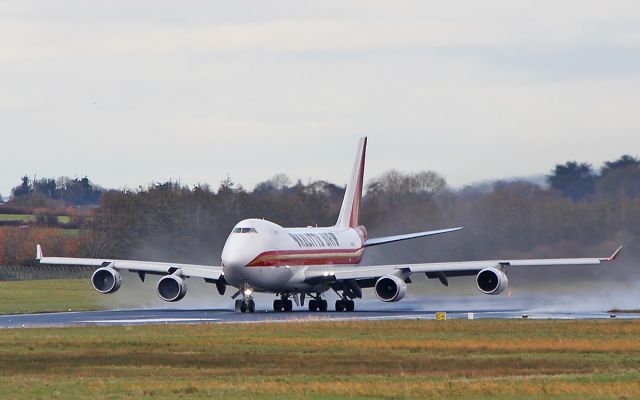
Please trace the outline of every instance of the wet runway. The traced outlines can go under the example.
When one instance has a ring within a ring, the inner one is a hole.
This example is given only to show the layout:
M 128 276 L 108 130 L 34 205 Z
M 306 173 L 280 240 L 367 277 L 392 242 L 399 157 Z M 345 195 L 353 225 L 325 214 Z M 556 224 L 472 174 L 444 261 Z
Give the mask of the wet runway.
M 227 323 L 259 323 L 263 322 L 361 320 L 435 320 L 436 311 L 420 311 L 396 309 L 385 311 L 332 312 L 295 311 L 287 313 L 275 313 L 271 311 L 263 311 L 250 314 L 244 314 L 226 309 L 193 310 L 163 309 L 140 309 L 138 310 L 119 310 L 7 315 L 0 316 L 0 328 L 68 327 L 73 326 L 99 326 L 155 324 L 204 324 Z M 471 310 L 467 311 L 455 310 L 446 313 L 446 319 L 556 319 L 560 320 L 575 319 L 640 319 L 640 314 L 612 314 L 604 312 L 546 312 L 542 311 L 528 312 L 517 310 Z

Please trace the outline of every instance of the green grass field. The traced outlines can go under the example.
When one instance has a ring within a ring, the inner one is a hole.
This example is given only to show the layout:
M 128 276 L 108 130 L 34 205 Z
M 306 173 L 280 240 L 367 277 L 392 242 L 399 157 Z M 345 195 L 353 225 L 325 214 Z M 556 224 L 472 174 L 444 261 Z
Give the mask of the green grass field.
M 309 399 L 365 398 L 398 399 L 404 398 L 543 399 L 628 399 L 640 397 L 640 321 L 602 321 L 452 320 L 446 321 L 311 322 L 256 324 L 175 325 L 0 330 L 0 398 L 63 398 L 86 399 L 150 398 Z
M 96 310 L 101 308 L 98 302 L 99 294 L 92 289 L 91 284 L 88 279 L 71 279 L 67 280 L 45 280 L 23 281 L 0 281 L 0 314 L 62 311 L 75 310 Z
M 19 221 L 24 223 L 35 222 L 37 217 L 34 215 L 12 214 L 0 214 L 0 221 Z M 58 222 L 65 224 L 71 222 L 71 216 L 57 216 Z
M 10 214 L 0 214 L 0 221 L 18 221 L 26 223 L 30 222 L 34 222 L 36 219 L 36 217 L 32 215 Z

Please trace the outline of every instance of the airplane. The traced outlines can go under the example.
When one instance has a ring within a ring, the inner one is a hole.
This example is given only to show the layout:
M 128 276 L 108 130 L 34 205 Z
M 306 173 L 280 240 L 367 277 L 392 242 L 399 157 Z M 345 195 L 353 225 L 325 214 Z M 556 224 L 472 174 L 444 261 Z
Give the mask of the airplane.
M 136 272 L 143 282 L 148 274 L 161 275 L 156 287 L 158 297 L 167 302 L 177 302 L 187 294 L 187 278 L 199 278 L 216 285 L 219 294 L 224 295 L 228 285 L 237 289 L 231 297 L 235 302 L 235 311 L 255 313 L 256 307 L 253 293 L 274 293 L 273 311 L 292 311 L 294 302 L 304 308 L 305 297 L 309 297 L 308 311 L 328 311 L 328 302 L 322 296 L 332 289 L 339 297 L 335 304 L 335 311 L 355 311 L 354 299 L 362 299 L 364 288 L 373 288 L 378 299 L 384 302 L 397 302 L 404 298 L 413 274 L 424 273 L 429 279 L 438 279 L 447 287 L 449 277 L 475 276 L 477 290 L 488 295 L 499 295 L 508 287 L 507 269 L 512 268 L 543 266 L 593 265 L 614 261 L 622 249 L 621 245 L 610 257 L 602 258 L 526 259 L 522 260 L 503 259 L 497 260 L 362 266 L 363 253 L 368 247 L 459 231 L 458 227 L 369 239 L 366 228 L 358 223 L 362 196 L 367 138 L 363 137 L 359 142 L 352 174 L 347 186 L 336 224 L 328 227 L 285 228 L 275 223 L 261 219 L 245 219 L 234 226 L 223 248 L 220 265 L 199 265 L 130 260 L 53 257 L 44 257 L 41 246 L 37 245 L 36 259 L 42 264 L 76 265 L 97 267 L 91 278 L 92 287 L 101 294 L 116 293 L 122 284 L 122 271 Z

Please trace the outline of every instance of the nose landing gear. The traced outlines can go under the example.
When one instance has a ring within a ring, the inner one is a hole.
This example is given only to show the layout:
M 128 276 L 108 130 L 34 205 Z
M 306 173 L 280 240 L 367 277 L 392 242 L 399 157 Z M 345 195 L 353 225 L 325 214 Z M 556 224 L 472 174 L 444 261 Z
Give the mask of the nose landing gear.
M 255 311 L 255 302 L 252 296 L 253 291 L 249 288 L 245 288 L 242 293 L 243 295 L 243 299 L 239 299 L 235 301 L 235 311 L 245 313 L 245 312 L 254 313 Z

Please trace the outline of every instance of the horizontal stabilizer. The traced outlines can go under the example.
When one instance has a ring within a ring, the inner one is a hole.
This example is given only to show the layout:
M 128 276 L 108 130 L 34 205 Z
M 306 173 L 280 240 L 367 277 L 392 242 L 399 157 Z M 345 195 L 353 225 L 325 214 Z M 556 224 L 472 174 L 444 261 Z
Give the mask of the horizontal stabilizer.
M 419 232 L 407 234 L 399 235 L 368 239 L 365 242 L 365 247 L 373 246 L 383 244 L 395 242 L 405 240 L 417 238 L 437 235 L 457 231 L 464 229 L 461 227 L 457 227 L 455 228 L 451 228 L 431 231 Z

